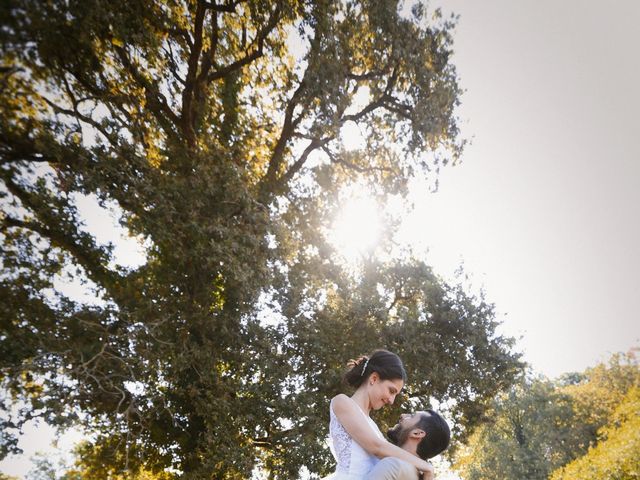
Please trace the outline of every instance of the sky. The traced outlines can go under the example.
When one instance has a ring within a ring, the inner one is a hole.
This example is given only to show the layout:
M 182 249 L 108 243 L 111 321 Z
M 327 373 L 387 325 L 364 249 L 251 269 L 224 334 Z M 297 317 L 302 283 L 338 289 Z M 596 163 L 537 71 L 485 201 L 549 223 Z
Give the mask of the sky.
M 640 346 L 640 320 L 635 303 L 640 294 L 640 121 L 640 57 L 636 52 L 640 41 L 640 3 L 633 1 L 598 2 L 581 0 L 533 1 L 492 0 L 480 2 L 456 0 L 442 1 L 443 11 L 461 15 L 454 36 L 454 60 L 464 93 L 460 110 L 464 136 L 472 140 L 459 165 L 442 170 L 437 194 L 413 189 L 416 206 L 409 223 L 417 242 L 430 247 L 427 258 L 438 271 L 447 272 L 460 263 L 486 291 L 487 299 L 495 303 L 504 333 L 519 338 L 517 347 L 536 371 L 552 378 L 569 371 L 581 371 L 616 352 Z
M 640 3 L 634 0 L 599 2 L 588 0 L 487 0 L 483 1 L 443 0 L 430 4 L 461 15 L 454 36 L 454 60 L 464 92 L 459 112 L 465 137 L 471 140 L 459 165 L 442 169 L 436 194 L 417 182 L 411 193 L 416 206 L 405 223 L 406 234 L 438 272 L 446 275 L 462 262 L 466 271 L 496 306 L 502 332 L 518 338 L 517 348 L 536 371 L 552 378 L 569 371 L 581 371 L 616 352 L 640 346 L 640 325 L 635 303 L 640 294 L 640 123 L 636 117 L 640 109 L 640 28 Z M 29 468 L 28 458 L 37 450 L 44 450 L 52 434 L 43 426 L 30 428 L 22 443 L 26 455 L 0 462 L 0 472 L 22 476 Z

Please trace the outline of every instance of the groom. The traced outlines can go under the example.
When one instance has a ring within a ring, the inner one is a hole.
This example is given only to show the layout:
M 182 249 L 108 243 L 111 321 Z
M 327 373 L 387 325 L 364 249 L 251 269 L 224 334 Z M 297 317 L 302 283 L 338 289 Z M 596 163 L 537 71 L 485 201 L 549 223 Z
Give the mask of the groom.
M 428 410 L 401 415 L 399 422 L 386 433 L 390 441 L 413 454 L 425 460 L 431 458 L 445 450 L 449 446 L 450 436 L 450 428 L 442 416 L 433 410 Z M 419 475 L 415 467 L 394 457 L 386 457 L 378 462 L 374 468 L 370 471 L 367 477 L 368 480 L 418 480 Z M 429 480 L 433 478 L 432 474 L 424 474 L 422 480 Z

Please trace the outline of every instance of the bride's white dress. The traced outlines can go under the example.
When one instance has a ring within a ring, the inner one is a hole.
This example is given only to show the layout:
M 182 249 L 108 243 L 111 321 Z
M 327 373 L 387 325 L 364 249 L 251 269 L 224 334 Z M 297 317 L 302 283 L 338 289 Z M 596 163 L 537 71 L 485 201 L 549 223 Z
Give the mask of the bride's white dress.
M 333 411 L 332 405 L 330 405 L 330 425 L 329 430 L 331 451 L 337 463 L 336 472 L 322 480 L 365 480 L 367 474 L 375 465 L 380 459 L 366 452 L 347 432 L 336 416 Z M 371 427 L 375 434 L 381 438 L 385 438 L 373 420 L 362 412 L 361 413 Z

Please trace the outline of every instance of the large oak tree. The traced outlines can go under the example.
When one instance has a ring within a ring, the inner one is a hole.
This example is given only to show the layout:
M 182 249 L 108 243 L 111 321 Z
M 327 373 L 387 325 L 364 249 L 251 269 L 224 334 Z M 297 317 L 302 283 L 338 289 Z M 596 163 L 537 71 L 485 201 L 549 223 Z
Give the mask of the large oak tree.
M 519 364 L 510 340 L 497 335 L 492 305 L 437 277 L 421 260 L 392 258 L 388 243 L 354 269 L 343 264 L 323 234 L 339 206 L 340 190 L 351 183 L 365 184 L 375 196 L 403 195 L 412 176 L 435 174 L 441 164 L 457 160 L 462 148 L 454 112 L 460 93 L 450 56 L 452 22 L 417 7 L 403 12 L 397 1 L 223 0 L 9 0 L 0 6 L 0 164 L 1 240 L 0 373 L 6 407 L 18 400 L 16 415 L 3 417 L 2 453 L 17 449 L 11 428 L 37 416 L 61 427 L 77 423 L 93 433 L 93 452 L 116 469 L 161 471 L 170 467 L 189 478 L 246 478 L 260 465 L 274 478 L 295 478 L 302 465 L 322 474 L 330 464 L 325 444 L 327 399 L 342 389 L 339 375 L 346 359 L 383 345 L 404 357 L 412 377 L 401 403 L 426 405 L 432 397 L 448 404 L 458 426 L 474 424 L 480 403 L 511 382 Z M 119 263 L 112 245 L 101 244 L 84 225 L 77 200 L 89 196 L 114 211 L 122 227 L 145 242 L 147 258 L 139 268 Z M 96 298 L 90 303 L 63 294 L 57 280 L 63 275 L 83 284 Z M 342 135 L 347 124 L 360 127 L 366 142 L 359 150 L 345 150 Z

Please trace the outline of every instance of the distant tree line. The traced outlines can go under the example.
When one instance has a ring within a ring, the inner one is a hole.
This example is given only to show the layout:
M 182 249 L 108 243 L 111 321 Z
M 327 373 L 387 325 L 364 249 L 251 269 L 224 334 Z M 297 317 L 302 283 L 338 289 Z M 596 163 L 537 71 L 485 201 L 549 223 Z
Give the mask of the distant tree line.
M 464 480 L 494 479 L 563 480 L 587 479 L 610 480 L 630 480 L 640 478 L 640 365 L 636 351 L 614 355 L 610 360 L 580 373 L 565 375 L 555 382 L 539 377 L 527 377 L 497 398 L 485 413 L 485 423 L 477 428 L 465 444 L 457 449 L 453 464 Z

